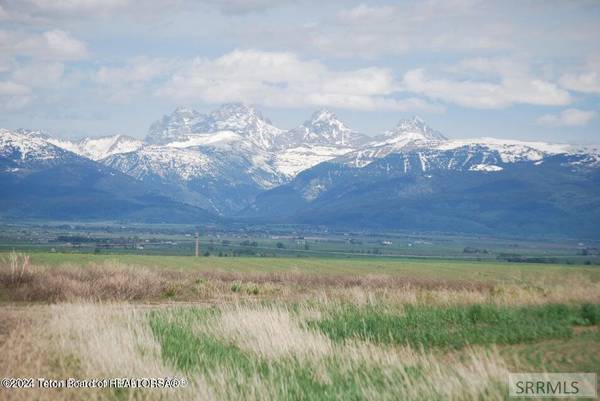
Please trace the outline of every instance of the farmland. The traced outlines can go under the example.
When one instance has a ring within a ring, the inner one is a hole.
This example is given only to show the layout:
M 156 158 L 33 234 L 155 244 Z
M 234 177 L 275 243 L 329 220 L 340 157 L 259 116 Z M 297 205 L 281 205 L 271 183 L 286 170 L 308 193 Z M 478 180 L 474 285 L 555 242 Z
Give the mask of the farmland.
M 47 252 L 33 251 L 0 253 L 0 364 L 3 376 L 56 378 L 121 377 L 184 377 L 187 386 L 175 389 L 2 389 L 2 399 L 188 400 L 380 400 L 384 399 L 435 400 L 507 399 L 506 379 L 509 372 L 546 371 L 600 372 L 600 270 L 596 264 L 573 263 L 514 263 L 495 260 L 369 257 L 204 257 L 119 253 Z

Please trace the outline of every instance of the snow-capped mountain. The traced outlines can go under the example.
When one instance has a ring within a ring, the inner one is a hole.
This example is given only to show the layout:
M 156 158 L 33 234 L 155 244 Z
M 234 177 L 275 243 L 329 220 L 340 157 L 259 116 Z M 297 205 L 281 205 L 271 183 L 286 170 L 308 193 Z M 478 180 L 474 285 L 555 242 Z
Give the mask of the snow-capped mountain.
M 235 103 L 233 104 L 225 104 L 215 111 L 200 120 L 194 127 L 194 132 L 211 132 L 230 131 L 241 135 L 245 140 L 263 150 L 267 150 L 273 147 L 277 137 L 284 131 L 272 125 L 271 121 L 262 116 L 255 108 L 243 104 Z
M 260 149 L 265 150 L 272 148 L 275 141 L 282 131 L 261 115 L 255 108 L 241 104 L 236 103 L 232 104 L 225 104 L 218 109 L 208 114 L 202 114 L 191 109 L 183 108 L 178 108 L 170 115 L 166 115 L 160 120 L 151 125 L 146 141 L 151 144 L 167 144 L 173 142 L 183 142 L 191 140 L 197 135 L 202 136 L 213 133 L 237 134 L 234 140 L 242 139 Z
M 167 145 L 149 145 L 133 152 L 112 155 L 101 161 L 107 165 L 144 182 L 152 182 L 166 184 L 175 184 L 201 196 L 200 206 L 219 214 L 230 214 L 247 206 L 253 199 L 256 194 L 283 182 L 280 176 L 269 163 L 269 156 L 263 152 L 253 153 L 242 143 L 237 142 L 229 146 L 222 148 L 213 144 L 184 146 L 187 142 L 174 142 Z
M 227 104 L 206 115 L 189 108 L 179 108 L 152 124 L 145 141 L 119 135 L 70 141 L 53 137 L 39 131 L 21 131 L 0 130 L 0 174 L 24 174 L 29 171 L 58 166 L 70 160 L 91 162 L 84 166 L 91 171 L 95 169 L 105 178 L 117 172 L 124 174 L 150 193 L 158 191 L 171 199 L 221 215 L 232 216 L 241 213 L 246 216 L 287 215 L 306 212 L 318 214 L 318 205 L 328 205 L 341 213 L 350 206 L 349 216 L 356 216 L 353 204 L 373 204 L 374 212 L 384 198 L 388 208 L 395 209 L 395 200 L 423 196 L 447 196 L 439 192 L 448 180 L 455 180 L 467 186 L 509 177 L 506 181 L 530 178 L 542 174 L 558 186 L 572 179 L 571 187 L 584 186 L 600 172 L 600 148 L 488 138 L 466 139 L 449 139 L 417 117 L 401 121 L 392 129 L 374 137 L 368 137 L 353 130 L 328 111 L 320 109 L 298 127 L 288 131 L 279 129 L 252 107 L 239 104 Z M 550 203 L 555 201 L 544 190 L 536 195 Z M 493 184 L 485 184 L 480 191 L 491 191 Z M 388 187 L 386 181 L 398 183 Z M 460 193 L 453 201 L 460 202 Z
M 331 112 L 327 110 L 319 110 L 312 115 L 311 118 L 298 127 L 287 132 L 279 136 L 277 146 L 284 149 L 303 145 L 324 146 L 343 148 L 356 148 L 366 143 L 368 139 L 365 135 L 355 132 L 349 128 Z
M 275 166 L 275 157 L 272 151 L 276 138 L 283 132 L 274 126 L 258 112 L 254 108 L 239 104 L 228 104 L 209 114 L 202 114 L 190 109 L 179 108 L 152 125 L 146 140 L 149 144 L 132 152 L 115 154 L 103 159 L 104 163 L 140 180 L 176 183 L 192 191 L 204 194 L 205 200 L 202 205 L 222 215 L 245 208 L 257 193 L 285 182 L 289 178 Z
M 431 148 L 443 143 L 447 142 L 447 138 L 437 131 L 428 126 L 421 118 L 416 116 L 412 118 L 400 120 L 396 127 L 375 138 L 364 146 L 344 157 L 347 163 L 357 167 L 364 167 L 376 159 L 381 158 L 393 153 L 398 153 L 417 148 Z
M 452 151 L 458 155 L 465 155 L 465 160 L 459 161 L 460 157 L 446 161 L 448 169 L 461 169 L 466 165 L 472 167 L 472 171 L 485 171 L 490 172 L 503 170 L 500 166 L 490 164 L 490 160 L 496 160 L 500 163 L 514 163 L 522 161 L 542 162 L 544 158 L 556 155 L 587 155 L 586 164 L 600 163 L 600 147 L 591 146 L 587 147 L 541 142 L 491 138 L 448 139 L 440 132 L 431 128 L 420 117 L 414 117 L 410 119 L 401 120 L 394 129 L 387 131 L 362 147 L 352 152 L 348 153 L 335 160 L 356 167 L 365 167 L 375 160 L 380 159 L 392 154 L 409 154 L 417 155 L 421 163 L 423 172 L 427 170 L 427 165 L 438 163 L 439 155 L 447 151 Z M 471 165 L 474 160 L 482 160 L 479 166 Z
M 559 154 L 572 155 L 578 155 L 587 154 L 594 157 L 600 155 L 600 147 L 594 146 L 577 146 L 566 144 L 557 144 L 542 142 L 513 140 L 484 137 L 482 138 L 447 140 L 437 145 L 433 148 L 441 150 L 448 150 L 460 148 L 466 148 L 475 151 L 483 148 L 489 151 L 497 152 L 500 156 L 502 161 L 506 163 L 512 163 L 522 161 L 540 161 L 546 157 Z
M 33 131 L 19 130 L 13 131 L 6 129 L 0 129 L 0 167 L 5 171 L 9 171 L 16 172 L 23 168 L 29 169 L 35 166 L 52 166 L 64 160 L 71 159 L 74 155 L 61 147 L 53 145 L 44 139 L 44 134 L 39 131 Z
M 395 128 L 384 133 L 383 137 L 392 141 L 397 142 L 399 138 L 406 142 L 419 142 L 423 143 L 432 142 L 438 142 L 447 140 L 447 138 L 440 132 L 429 127 L 424 120 L 417 116 L 415 116 L 410 119 L 401 119 Z
M 368 141 L 368 137 L 354 131 L 349 128 L 331 112 L 326 110 L 319 110 L 300 126 L 284 133 L 279 136 L 276 143 L 276 150 L 274 160 L 274 167 L 290 180 L 300 172 L 320 163 L 344 155 L 357 149 Z
M 46 140 L 54 145 L 70 151 L 77 154 L 96 161 L 103 159 L 111 155 L 116 154 L 131 152 L 139 149 L 143 146 L 143 142 L 134 138 L 123 135 L 117 134 L 116 135 L 91 138 L 84 138 L 78 141 L 73 141 L 57 138 L 47 137 Z
M 148 134 L 144 140 L 149 144 L 164 144 L 184 139 L 189 135 L 193 133 L 193 127 L 203 115 L 195 110 L 183 107 L 179 107 L 170 114 L 164 116 L 159 120 L 155 122 L 150 126 Z

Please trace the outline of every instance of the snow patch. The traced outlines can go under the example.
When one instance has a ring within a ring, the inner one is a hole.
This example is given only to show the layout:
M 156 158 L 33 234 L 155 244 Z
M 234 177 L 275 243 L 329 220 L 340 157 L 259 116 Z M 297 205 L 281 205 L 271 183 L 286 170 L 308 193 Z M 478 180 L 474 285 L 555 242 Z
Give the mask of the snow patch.
M 504 169 L 502 167 L 494 165 L 482 164 L 476 164 L 478 165 L 474 165 L 469 168 L 470 171 L 489 172 L 496 172 L 501 171 Z

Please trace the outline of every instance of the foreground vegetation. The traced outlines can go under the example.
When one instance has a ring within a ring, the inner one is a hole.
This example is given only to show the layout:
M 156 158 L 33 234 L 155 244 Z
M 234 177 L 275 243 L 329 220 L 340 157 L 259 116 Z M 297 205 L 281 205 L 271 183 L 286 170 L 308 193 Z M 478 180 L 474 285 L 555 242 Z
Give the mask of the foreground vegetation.
M 600 271 L 592 266 L 518 265 L 485 262 L 353 260 L 255 259 L 179 258 L 85 256 L 80 259 L 58 259 L 55 254 L 4 254 L 0 266 L 0 374 L 11 377 L 184 377 L 189 385 L 176 389 L 55 389 L 1 390 L 1 399 L 16 400 L 45 399 L 136 400 L 499 400 L 507 399 L 507 372 L 532 371 L 583 371 L 600 373 Z

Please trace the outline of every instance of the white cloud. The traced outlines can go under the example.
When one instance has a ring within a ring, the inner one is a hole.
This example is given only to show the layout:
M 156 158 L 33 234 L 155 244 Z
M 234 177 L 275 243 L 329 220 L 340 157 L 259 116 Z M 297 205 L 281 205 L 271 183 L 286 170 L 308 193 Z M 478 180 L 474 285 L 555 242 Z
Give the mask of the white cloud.
M 506 57 L 475 57 L 463 59 L 454 64 L 447 66 L 445 70 L 452 73 L 465 75 L 470 77 L 477 75 L 488 77 L 525 76 L 529 74 L 526 61 L 519 61 Z
M 133 5 L 134 1 L 130 0 L 24 0 L 17 9 L 27 14 L 42 15 L 54 15 L 77 16 L 86 15 L 99 16 L 97 15 L 105 16 L 129 6 Z
M 338 18 L 344 21 L 357 22 L 365 22 L 366 20 L 377 21 L 393 18 L 397 8 L 393 6 L 385 5 L 387 6 L 371 6 L 363 4 L 358 5 L 358 6 L 348 9 L 341 10 L 338 14 Z
M 61 85 L 65 71 L 65 67 L 62 63 L 54 62 L 43 62 L 20 65 L 15 69 L 11 75 L 11 79 L 16 82 L 33 87 L 41 87 L 54 88 Z
M 294 53 L 272 52 L 249 50 L 235 50 L 216 59 L 197 58 L 175 73 L 156 95 L 169 97 L 182 101 L 202 101 L 208 103 L 218 103 L 238 101 L 275 107 L 326 106 L 352 109 L 371 110 L 379 109 L 398 110 L 428 107 L 426 101 L 404 100 L 397 100 L 392 95 L 399 91 L 391 70 L 374 67 L 340 71 L 333 70 L 318 61 L 310 61 L 300 60 Z
M 148 89 L 157 83 L 166 80 L 175 70 L 177 66 L 181 66 L 181 61 L 159 58 L 137 57 L 130 60 L 124 65 L 116 67 L 102 66 L 92 77 L 92 81 L 98 85 L 99 96 L 106 100 L 116 103 L 125 103 L 129 102 L 137 95 L 144 92 L 148 93 Z
M 7 111 L 12 111 L 20 109 L 24 107 L 31 102 L 32 98 L 31 90 L 28 86 L 10 81 L 0 81 L 0 109 Z
M 180 12 L 186 13 L 203 9 L 198 7 L 203 5 L 219 11 L 223 14 L 238 15 L 260 12 L 294 2 L 290 0 L 146 0 L 142 1 L 136 0 L 21 0 L 7 3 L 9 10 L 14 17 L 22 22 L 46 21 L 59 19 L 63 20 L 67 19 L 86 18 L 90 19 L 110 17 L 118 15 L 137 20 L 142 16 L 160 17 L 171 16 Z
M 583 93 L 600 94 L 600 67 L 597 71 L 593 71 L 578 73 L 574 73 L 564 74 L 560 79 L 560 84 L 565 88 Z
M 4 58 L 12 58 L 18 56 L 26 56 L 38 60 L 53 60 L 57 61 L 66 60 L 77 60 L 87 57 L 88 53 L 85 44 L 77 39 L 67 32 L 56 29 L 54 30 L 49 30 L 40 34 L 25 34 L 13 31 L 0 31 L 0 56 Z
M 291 2 L 291 0 L 200 0 L 218 7 L 221 12 L 228 14 L 244 14 L 264 11 L 268 9 L 277 7 Z
M 340 10 L 334 19 L 320 21 L 301 33 L 304 43 L 308 48 L 330 56 L 346 58 L 373 58 L 388 55 L 406 54 L 411 51 L 421 52 L 434 49 L 443 52 L 485 50 L 503 48 L 507 47 L 506 35 L 510 30 L 505 23 L 497 21 L 480 24 L 473 24 L 472 19 L 480 19 L 486 17 L 477 1 L 465 0 L 447 1 L 432 0 L 420 1 L 394 2 L 382 5 L 363 4 Z
M 564 110 L 558 114 L 547 114 L 540 117 L 537 121 L 538 124 L 551 127 L 579 127 L 587 125 L 592 120 L 597 117 L 597 112 L 582 110 L 572 108 Z
M 493 109 L 504 108 L 517 103 L 540 105 L 564 105 L 571 103 L 571 98 L 568 92 L 549 82 L 522 74 L 517 74 L 513 76 L 501 76 L 499 82 L 467 80 L 433 79 L 426 76 L 423 69 L 415 69 L 407 72 L 404 76 L 402 83 L 405 90 L 426 96 L 430 98 L 456 104 L 467 107 L 486 109 Z
M 30 55 L 36 58 L 45 59 L 70 60 L 74 60 L 83 58 L 87 56 L 87 52 L 85 44 L 64 31 L 60 30 L 49 30 L 38 36 L 27 39 L 17 45 L 16 51 L 22 53 Z
M 96 73 L 95 80 L 100 83 L 115 86 L 124 85 L 131 82 L 142 82 L 149 81 L 171 70 L 176 65 L 175 61 L 165 59 L 142 57 L 136 57 L 128 62 L 125 66 L 115 67 L 102 66 Z

